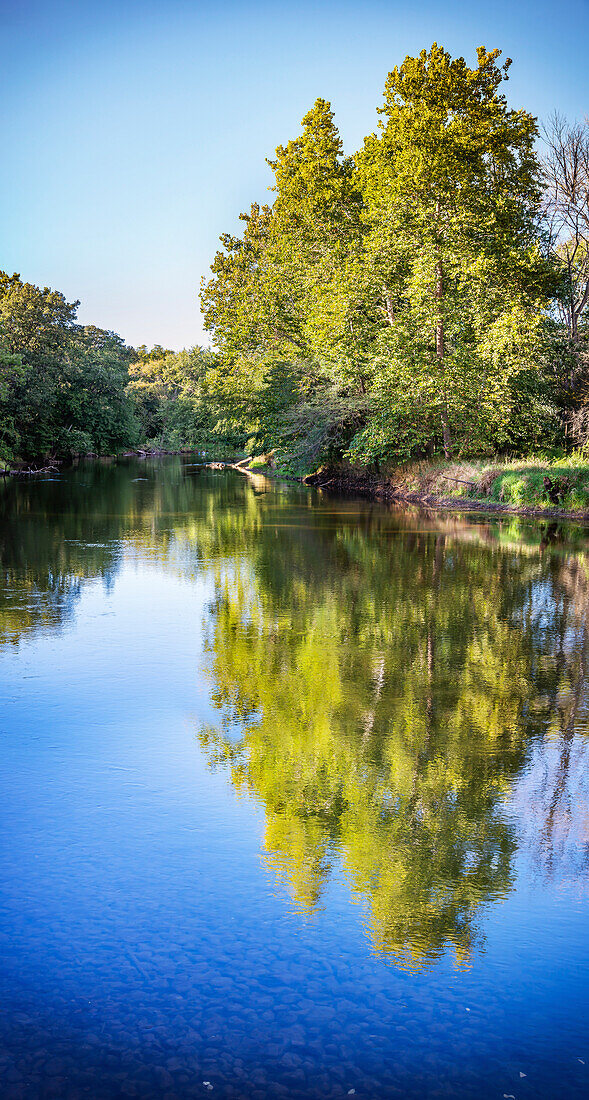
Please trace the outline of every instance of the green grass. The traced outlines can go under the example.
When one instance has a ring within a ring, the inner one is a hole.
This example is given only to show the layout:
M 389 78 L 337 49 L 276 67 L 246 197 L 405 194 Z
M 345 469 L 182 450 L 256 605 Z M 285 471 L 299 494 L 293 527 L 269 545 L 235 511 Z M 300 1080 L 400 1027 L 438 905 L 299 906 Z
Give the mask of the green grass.
M 523 459 L 481 459 L 448 461 L 422 460 L 397 468 L 389 467 L 379 475 L 396 486 L 424 497 L 452 499 L 457 503 L 471 501 L 495 503 L 523 509 L 529 508 L 577 513 L 589 512 L 589 462 L 585 456 L 577 454 L 568 456 L 542 454 Z M 279 456 L 274 456 L 272 474 L 302 477 L 308 470 L 295 468 Z M 350 465 L 342 467 L 342 474 L 349 474 L 351 486 L 355 476 L 366 475 L 366 467 Z M 269 455 L 259 455 L 250 462 L 250 469 L 265 471 Z M 544 481 L 545 477 L 558 484 L 558 501 L 552 500 Z
M 501 461 L 485 464 L 481 462 L 446 463 L 430 468 L 429 473 L 423 468 L 417 480 L 428 482 L 428 491 L 458 499 L 488 500 L 521 508 L 529 507 L 577 512 L 589 511 L 589 464 L 586 459 L 578 456 L 550 460 L 543 457 L 523 460 Z M 545 477 L 558 489 L 556 501 L 551 495 L 549 488 L 545 484 Z M 452 482 L 451 477 L 463 480 Z
M 541 454 L 524 459 L 482 459 L 446 461 L 442 460 L 421 460 L 397 469 L 388 468 L 386 475 L 392 484 L 421 496 L 460 501 L 474 500 L 503 504 L 517 508 L 554 509 L 570 512 L 589 512 L 589 461 L 585 455 L 574 454 L 569 456 Z M 544 481 L 545 477 L 557 485 L 557 500 L 553 499 Z
M 589 466 L 577 467 L 560 464 L 535 467 L 525 466 L 519 469 L 509 469 L 498 475 L 492 483 L 489 495 L 493 500 L 522 507 L 536 507 L 557 508 L 569 511 L 583 511 L 589 509 Z M 544 483 L 544 478 L 548 478 L 554 483 L 557 479 L 561 490 L 556 501 L 552 499 Z

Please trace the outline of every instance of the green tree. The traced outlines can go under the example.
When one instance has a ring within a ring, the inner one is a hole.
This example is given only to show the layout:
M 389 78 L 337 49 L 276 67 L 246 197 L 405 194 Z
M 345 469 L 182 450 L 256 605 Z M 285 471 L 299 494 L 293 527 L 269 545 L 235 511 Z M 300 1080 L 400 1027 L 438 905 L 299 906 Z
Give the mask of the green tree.
M 10 352 L 8 348 L 8 342 L 0 330 L 0 461 L 6 461 L 18 450 L 19 438 L 12 397 L 15 387 L 21 383 L 25 375 L 25 370 L 21 356 Z
M 527 111 L 510 109 L 500 89 L 511 61 L 498 67 L 499 50 L 477 49 L 477 66 L 471 70 L 462 58 L 454 59 L 436 44 L 392 70 L 386 82 L 380 134 L 368 137 L 357 159 L 367 225 L 366 262 L 381 285 L 384 324 L 375 342 L 375 391 L 380 412 L 364 440 L 367 452 L 380 446 L 388 431 L 394 449 L 394 423 L 405 436 L 405 451 L 441 432 L 444 450 L 448 458 L 454 441 L 467 446 L 499 438 L 512 413 L 510 381 L 534 356 L 541 315 L 544 273 L 538 246 L 539 167 L 534 150 L 537 122 Z
M 365 461 L 389 455 L 400 459 L 442 445 L 448 457 L 454 445 L 472 451 L 512 445 L 533 435 L 531 421 L 538 421 L 536 436 L 554 429 L 557 420 L 550 380 L 543 375 L 547 348 L 543 325 L 554 275 L 543 251 L 539 217 L 541 186 L 535 147 L 537 122 L 527 111 L 510 109 L 501 89 L 511 61 L 498 65 L 499 52 L 479 48 L 474 69 L 435 44 L 417 57 L 408 57 L 387 79 L 379 133 L 369 136 L 355 158 L 345 157 L 329 103 L 319 98 L 303 120 L 301 135 L 275 151 L 273 206 L 251 206 L 242 238 L 226 236 L 200 293 L 206 324 L 224 358 L 219 391 L 259 438 L 310 463 L 344 453 Z
M 125 392 L 131 353 L 117 334 L 91 326 L 81 326 L 76 323 L 77 302 L 69 303 L 60 292 L 23 282 L 19 276 L 0 273 L 0 447 L 6 459 L 15 455 L 34 460 L 47 453 L 66 454 L 95 450 L 106 454 L 132 443 L 136 431 L 130 403 Z
M 211 268 L 214 277 L 202 286 L 201 299 L 206 323 L 226 361 L 217 377 L 219 397 L 266 449 L 273 447 L 299 453 L 311 462 L 327 449 L 349 439 L 351 432 L 341 431 L 348 418 L 346 396 L 364 388 L 355 361 L 351 366 L 342 351 L 350 337 L 348 324 L 336 302 L 343 264 L 359 245 L 361 230 L 359 216 L 361 201 L 353 181 L 353 162 L 342 155 L 342 145 L 329 103 L 320 98 L 302 120 L 302 135 L 277 149 L 275 159 L 268 162 L 274 173 L 275 200 L 272 207 L 252 205 L 250 213 L 240 215 L 246 226 L 242 238 L 222 236 L 224 250 L 217 253 Z M 357 427 L 357 408 L 350 414 Z M 338 345 L 337 355 L 331 354 L 331 346 Z
M 0 329 L 6 351 L 21 358 L 22 369 L 12 376 L 3 411 L 4 423 L 10 425 L 13 441 L 25 456 L 34 457 L 44 453 L 51 446 L 55 433 L 55 411 L 58 383 L 59 365 L 70 335 L 74 329 L 78 302 L 69 303 L 60 292 L 23 282 L 17 274 L 11 276 L 2 272 L 0 276 Z
M 132 405 L 126 392 L 129 368 L 132 352 L 117 334 L 92 326 L 81 326 L 72 332 L 62 352 L 57 377 L 57 392 L 55 414 L 57 427 L 52 446 L 56 452 L 66 454 L 93 451 L 103 454 L 113 453 L 134 443 L 137 435 L 137 425 L 134 419 Z
M 178 352 L 166 351 L 158 346 L 149 352 L 140 347 L 139 356 L 130 366 L 128 391 L 132 399 L 140 422 L 143 441 L 167 449 L 204 446 L 214 437 L 218 412 L 213 395 L 213 386 L 209 376 L 213 372 L 218 357 L 207 349 L 198 347 Z

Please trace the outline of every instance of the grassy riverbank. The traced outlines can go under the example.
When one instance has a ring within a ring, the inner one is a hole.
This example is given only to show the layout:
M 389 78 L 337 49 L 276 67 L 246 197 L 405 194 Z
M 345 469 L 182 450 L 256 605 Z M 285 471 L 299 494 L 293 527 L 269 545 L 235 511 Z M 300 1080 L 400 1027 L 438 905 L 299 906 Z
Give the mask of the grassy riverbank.
M 575 514 L 589 512 L 589 463 L 585 458 L 570 457 L 547 461 L 534 458 L 504 461 L 490 461 L 417 463 L 403 470 L 394 471 L 387 480 L 399 491 L 458 503 L 477 502 L 487 505 L 501 505 L 512 508 L 548 511 L 558 510 Z
M 305 479 L 306 483 L 328 488 L 345 488 L 375 497 L 411 499 L 428 504 L 446 506 L 470 506 L 527 511 L 536 513 L 578 515 L 589 513 L 589 461 L 572 456 L 551 461 L 532 458 L 506 461 L 417 462 L 379 475 L 355 468 L 321 471 Z
M 472 507 L 500 511 L 516 511 L 524 513 L 569 515 L 578 517 L 589 513 L 589 461 L 584 457 L 570 456 L 553 460 L 534 457 L 514 460 L 428 461 L 415 462 L 406 466 L 380 470 L 378 474 L 364 467 L 352 466 L 324 467 L 302 479 L 304 483 L 329 490 L 356 493 L 378 499 L 396 499 L 442 507 Z M 280 468 L 274 468 L 268 455 L 250 460 L 250 469 L 271 475 L 280 474 Z

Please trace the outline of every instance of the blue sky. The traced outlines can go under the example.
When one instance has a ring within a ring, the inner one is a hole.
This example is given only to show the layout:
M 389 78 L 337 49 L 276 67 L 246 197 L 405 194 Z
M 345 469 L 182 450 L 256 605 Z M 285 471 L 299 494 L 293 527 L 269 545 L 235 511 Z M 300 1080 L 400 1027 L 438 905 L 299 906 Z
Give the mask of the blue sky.
M 207 274 L 221 232 L 236 229 L 238 213 L 255 200 L 267 201 L 271 175 L 264 158 L 298 132 L 300 119 L 319 95 L 331 100 L 347 152 L 353 152 L 375 125 L 386 74 L 393 66 L 435 40 L 473 64 L 476 46 L 497 47 L 514 60 L 507 89 L 510 102 L 545 118 L 556 108 L 571 119 L 589 114 L 589 80 L 586 57 L 589 32 L 589 0 L 568 0 L 563 4 L 540 2 L 439 3 L 426 0 L 420 5 L 381 0 L 279 4 L 185 0 L 0 1 L 1 171 L 0 176 L 0 267 L 81 300 L 80 320 L 116 330 L 130 343 L 161 343 L 174 349 L 204 341 L 197 297 L 201 275 Z

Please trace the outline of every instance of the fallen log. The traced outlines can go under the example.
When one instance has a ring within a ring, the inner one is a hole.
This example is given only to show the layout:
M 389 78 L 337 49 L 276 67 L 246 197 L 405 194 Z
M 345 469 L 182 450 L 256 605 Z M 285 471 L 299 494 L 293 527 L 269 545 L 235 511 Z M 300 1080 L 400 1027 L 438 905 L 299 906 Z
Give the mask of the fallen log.
M 59 472 L 58 468 L 54 466 L 45 466 L 47 467 L 22 469 L 16 468 L 8 470 L 7 473 L 12 476 L 28 476 L 51 472 Z
M 448 475 L 440 475 L 443 479 L 452 481 L 467 485 L 472 488 L 477 488 L 477 483 L 463 479 L 456 478 Z

